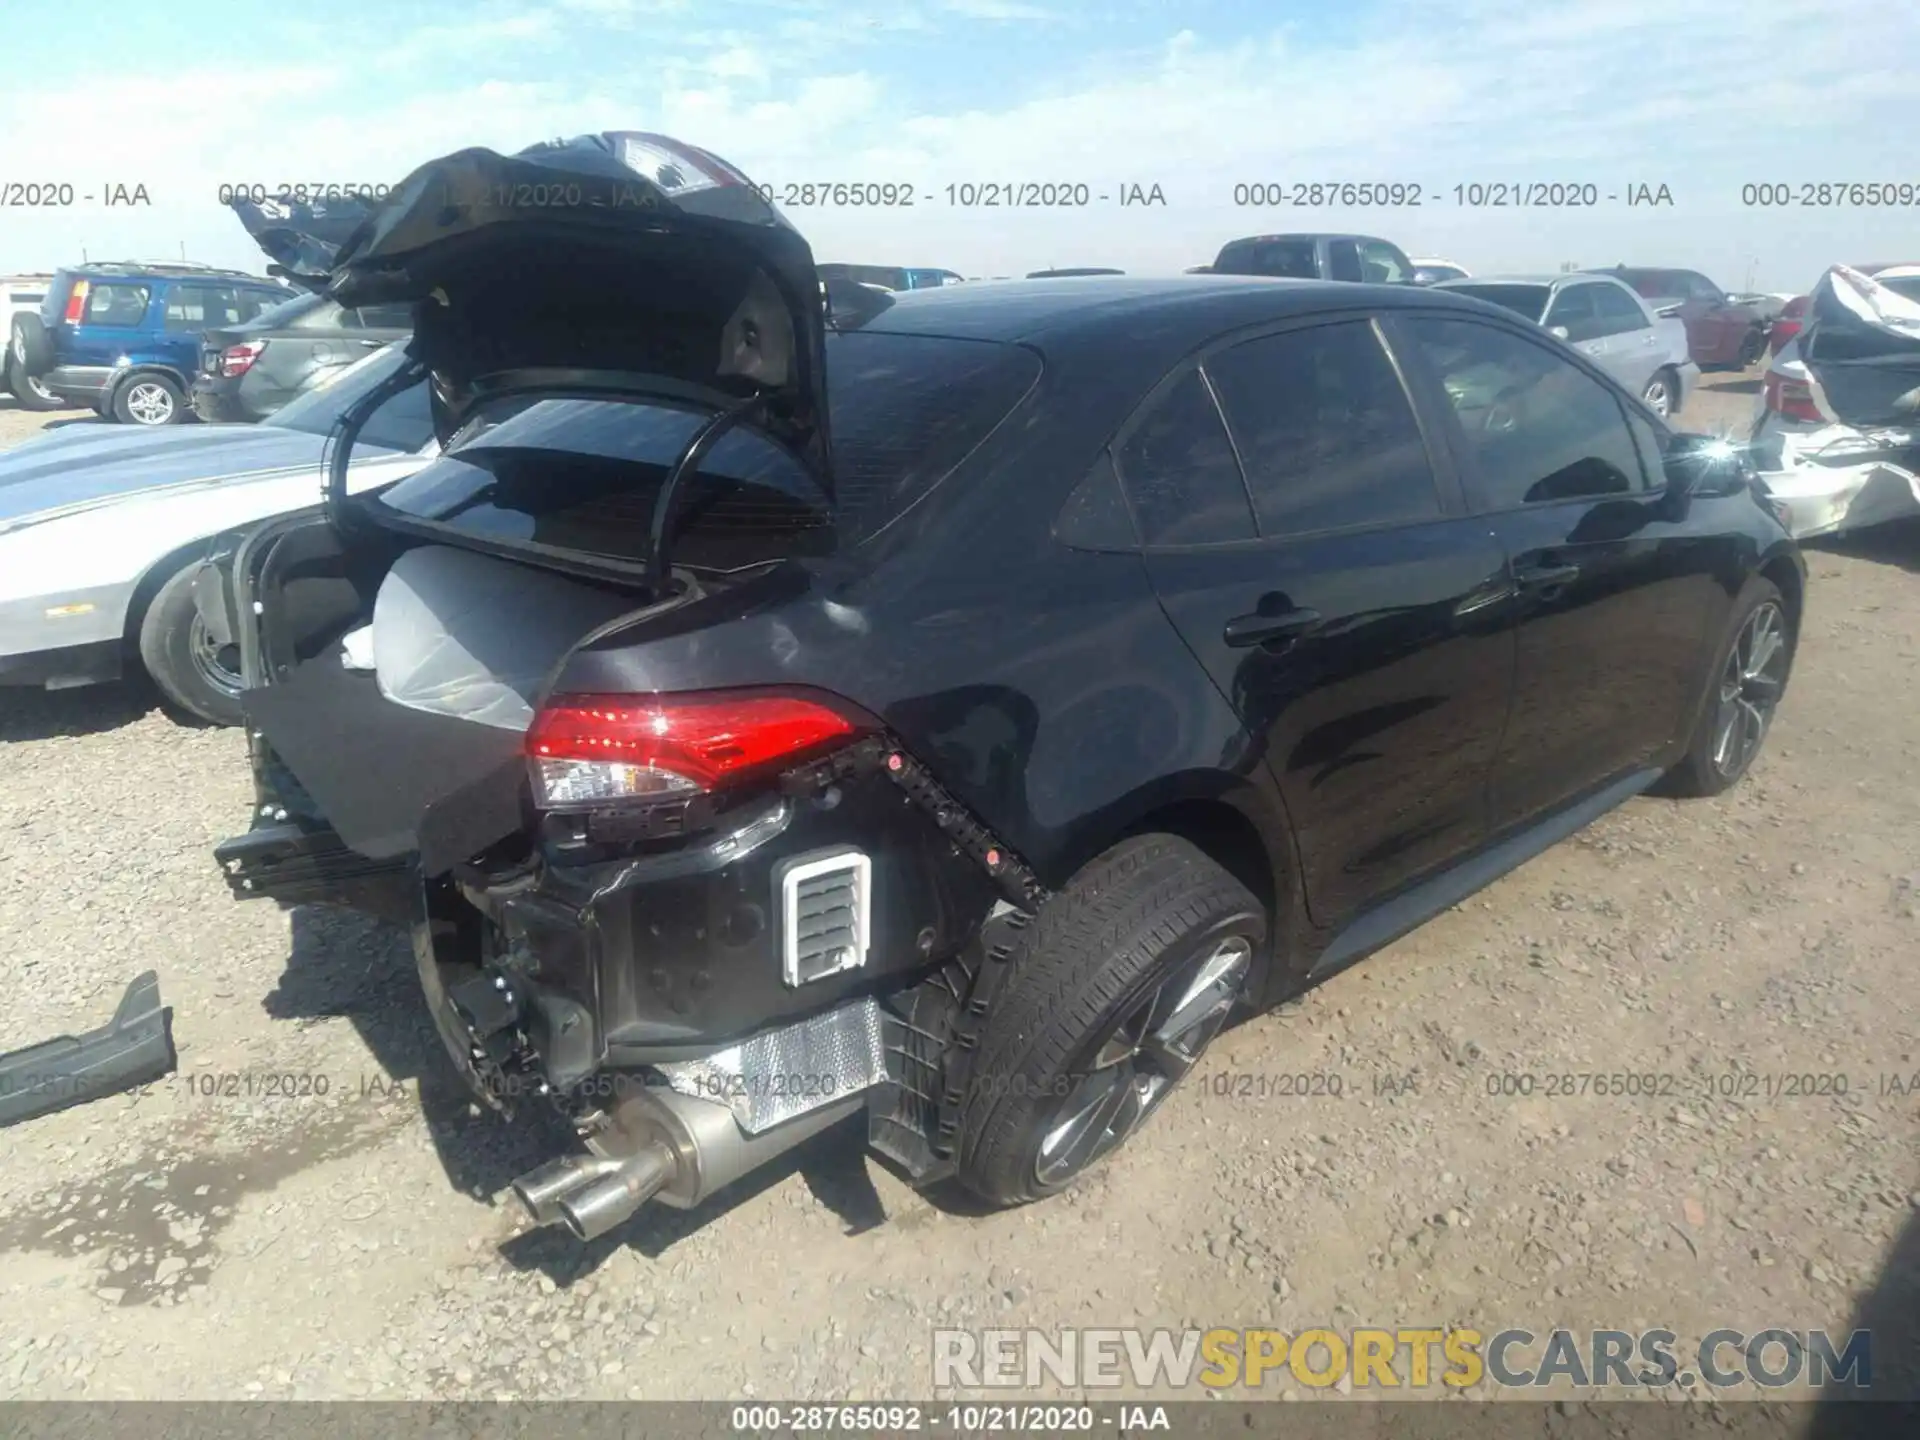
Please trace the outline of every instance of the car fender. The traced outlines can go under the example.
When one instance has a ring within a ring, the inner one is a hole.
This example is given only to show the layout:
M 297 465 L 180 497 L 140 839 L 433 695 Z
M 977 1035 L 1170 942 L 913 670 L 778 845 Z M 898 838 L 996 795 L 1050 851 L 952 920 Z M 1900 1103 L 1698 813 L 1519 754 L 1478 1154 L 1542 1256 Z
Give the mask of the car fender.
M 86 633 L 73 632 L 74 643 L 123 636 L 131 622 L 135 598 L 149 596 L 172 573 L 220 533 L 315 504 L 321 497 L 325 478 L 317 467 L 307 467 L 239 480 L 223 477 L 183 483 L 133 495 L 23 528 L 0 539 L 0 600 L 61 596 L 85 591 L 95 608 L 87 617 Z M 427 463 L 424 455 L 399 455 L 366 461 L 354 466 L 355 491 L 396 480 Z

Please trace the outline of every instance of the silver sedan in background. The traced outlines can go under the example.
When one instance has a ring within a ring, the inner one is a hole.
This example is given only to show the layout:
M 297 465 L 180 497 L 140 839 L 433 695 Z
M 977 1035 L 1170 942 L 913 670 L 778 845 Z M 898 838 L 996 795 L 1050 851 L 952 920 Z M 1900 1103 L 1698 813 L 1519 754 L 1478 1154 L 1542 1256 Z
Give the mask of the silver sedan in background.
M 1497 304 L 1537 323 L 1606 370 L 1662 417 L 1679 412 L 1699 380 L 1699 367 L 1690 360 L 1684 322 L 1654 313 L 1628 286 L 1602 275 L 1572 274 L 1487 276 L 1439 282 L 1434 288 L 1454 291 Z

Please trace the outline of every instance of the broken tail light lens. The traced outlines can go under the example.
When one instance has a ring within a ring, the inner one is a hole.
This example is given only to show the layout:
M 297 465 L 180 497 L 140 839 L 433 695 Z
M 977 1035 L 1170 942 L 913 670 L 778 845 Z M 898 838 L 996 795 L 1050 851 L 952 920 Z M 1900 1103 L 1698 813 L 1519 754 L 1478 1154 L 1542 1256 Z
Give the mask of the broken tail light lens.
M 220 362 L 220 375 L 230 378 L 243 375 L 249 370 L 265 349 L 265 341 L 251 341 L 230 346 L 222 352 Z
M 688 798 L 783 769 L 853 739 L 868 728 L 861 720 L 824 701 L 786 695 L 708 693 L 646 696 L 558 695 L 541 709 L 527 733 L 525 746 L 536 803 L 545 810 L 563 810 L 625 802 L 644 803 Z
M 1764 377 L 1764 404 L 1766 409 L 1788 418 L 1819 423 L 1824 419 L 1814 402 L 1809 384 L 1770 370 Z
M 67 299 L 64 315 L 65 323 L 78 325 L 83 322 L 90 285 L 87 280 L 75 280 Z

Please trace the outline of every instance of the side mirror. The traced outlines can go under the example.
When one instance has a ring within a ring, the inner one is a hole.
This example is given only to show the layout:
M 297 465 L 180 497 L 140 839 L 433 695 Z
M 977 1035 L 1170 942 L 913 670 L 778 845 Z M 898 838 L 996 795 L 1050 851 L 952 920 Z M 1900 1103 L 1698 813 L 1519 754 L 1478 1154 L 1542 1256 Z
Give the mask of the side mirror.
M 1719 436 L 1696 433 L 1677 433 L 1671 439 L 1664 457 L 1667 496 L 1675 500 L 1698 496 L 1720 496 L 1733 494 L 1750 486 L 1756 473 L 1746 446 Z
M 1559 340 L 1566 341 L 1570 338 L 1570 332 L 1567 326 L 1561 325 L 1555 325 L 1548 328 L 1548 333 Z

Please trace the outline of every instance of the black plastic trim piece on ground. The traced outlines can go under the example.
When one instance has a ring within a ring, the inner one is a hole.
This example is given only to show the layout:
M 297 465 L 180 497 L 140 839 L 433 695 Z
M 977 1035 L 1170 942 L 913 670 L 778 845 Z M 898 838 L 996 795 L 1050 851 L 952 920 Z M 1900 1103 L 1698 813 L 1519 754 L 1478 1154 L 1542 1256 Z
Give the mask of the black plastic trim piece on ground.
M 127 988 L 112 1019 L 103 1027 L 77 1035 L 64 1036 L 0 1056 L 0 1127 L 50 1114 L 160 1078 L 176 1069 L 177 1057 L 170 1030 L 171 1010 L 161 1004 L 157 973 L 149 970 L 136 978 Z

